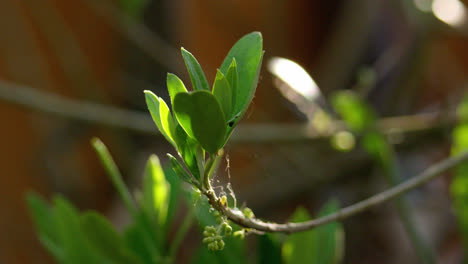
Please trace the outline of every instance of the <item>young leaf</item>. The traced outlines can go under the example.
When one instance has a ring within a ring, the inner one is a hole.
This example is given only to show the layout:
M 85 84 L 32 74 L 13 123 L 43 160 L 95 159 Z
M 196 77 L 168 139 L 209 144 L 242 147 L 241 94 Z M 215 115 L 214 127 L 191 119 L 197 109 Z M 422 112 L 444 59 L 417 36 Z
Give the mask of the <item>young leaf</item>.
M 244 113 L 247 109 L 252 99 L 255 92 L 258 80 L 263 54 L 262 48 L 263 44 L 262 35 L 258 32 L 254 32 L 244 36 L 233 46 L 224 60 L 220 68 L 221 72 L 226 75 L 231 65 L 234 57 L 236 61 L 238 74 L 238 82 L 237 89 L 232 90 L 236 93 L 233 95 L 234 101 L 232 108 L 232 117 L 240 113 Z
M 209 91 L 209 85 L 207 80 L 201 67 L 198 62 L 192 54 L 188 51 L 183 48 L 181 48 L 181 53 L 190 76 L 194 91 L 201 90 L 205 90 Z
M 176 94 L 183 92 L 187 92 L 187 90 L 182 81 L 176 75 L 169 73 L 167 75 L 167 86 L 168 90 L 171 100 L 171 105 L 173 105 L 173 101 Z
M 220 104 L 224 114 L 226 120 L 228 120 L 229 116 L 231 115 L 232 93 L 230 85 L 223 73 L 218 70 L 216 76 L 212 92 Z
M 176 134 L 177 148 L 183 159 L 185 163 L 196 180 L 200 180 L 200 171 L 197 160 L 197 152 L 198 144 L 195 139 L 189 137 L 182 127 L 178 124 L 176 128 Z
M 336 264 L 340 262 L 342 258 L 343 246 L 343 233 L 341 225 L 337 221 L 329 224 L 318 227 L 312 230 L 290 235 L 287 239 L 282 248 L 282 253 L 285 264 L 313 263 L 319 263 Z M 291 221 L 294 222 L 302 222 L 310 219 L 309 215 L 305 209 L 299 207 L 294 214 Z M 337 203 L 333 202 L 328 202 L 320 212 L 318 216 L 324 216 L 330 214 L 338 209 Z
M 169 196 L 170 192 L 170 186 L 166 180 L 158 158 L 156 155 L 151 155 L 147 163 L 145 170 L 144 182 L 143 187 L 143 194 L 144 208 L 147 210 L 148 214 L 156 218 L 158 223 L 160 227 L 164 226 L 167 217 L 168 201 Z
M 138 264 L 143 262 L 128 249 L 123 239 L 112 226 L 107 219 L 95 212 L 86 212 L 81 217 L 81 221 L 84 233 L 86 236 L 90 246 L 99 251 L 99 253 L 115 263 L 121 264 L 128 263 L 133 263 Z
M 226 122 L 221 108 L 217 100 L 214 95 L 207 91 L 196 91 L 192 93 L 180 93 L 175 96 L 174 103 L 174 109 L 175 115 L 179 123 L 189 136 L 197 140 L 204 149 L 213 154 L 214 153 L 223 146 L 226 129 Z
M 151 91 L 145 90 L 145 96 L 147 105 L 153 120 L 161 133 L 166 139 L 170 143 L 174 146 L 176 146 L 174 138 L 175 130 L 176 126 L 172 116 L 168 107 L 164 100 L 158 97 L 153 93 Z
M 167 156 L 169 157 L 171 166 L 173 171 L 179 178 L 188 183 L 192 183 L 192 180 L 190 176 L 183 167 L 180 163 L 175 157 L 168 153 Z
M 233 108 L 235 104 L 238 87 L 238 75 L 237 66 L 235 58 L 233 58 L 225 76 L 229 83 L 231 88 L 231 113 L 230 113 L 226 116 L 226 120 L 229 122 L 235 115 Z

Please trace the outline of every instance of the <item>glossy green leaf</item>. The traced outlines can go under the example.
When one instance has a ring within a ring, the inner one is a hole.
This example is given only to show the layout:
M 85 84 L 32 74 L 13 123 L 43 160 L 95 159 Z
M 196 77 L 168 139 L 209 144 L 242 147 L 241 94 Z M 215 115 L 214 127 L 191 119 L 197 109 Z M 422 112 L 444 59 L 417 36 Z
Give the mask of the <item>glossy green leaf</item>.
M 168 205 L 168 201 L 170 193 L 170 187 L 168 182 L 166 181 L 164 173 L 161 167 L 159 159 L 156 155 L 151 155 L 147 163 L 145 170 L 144 180 L 143 187 L 143 196 L 144 206 L 148 213 L 150 215 L 156 219 L 160 227 L 164 226 L 167 216 Z
M 263 55 L 263 42 L 262 35 L 258 32 L 254 32 L 244 36 L 238 41 L 233 46 L 224 60 L 220 68 L 221 72 L 226 75 L 233 60 L 235 58 L 237 66 L 238 78 L 238 84 L 237 89 L 233 90 L 236 93 L 233 95 L 234 101 L 232 108 L 232 113 L 231 117 L 240 114 L 244 113 L 247 109 L 254 95 L 256 88 L 261 67 L 261 63 Z
M 220 104 L 224 114 L 225 120 L 229 120 L 228 119 L 231 114 L 232 94 L 232 93 L 230 85 L 223 73 L 218 70 L 216 76 L 212 92 Z
M 289 236 L 283 245 L 282 252 L 284 263 L 289 264 L 316 263 L 336 264 L 341 262 L 343 251 L 343 230 L 341 224 L 333 222 L 308 231 L 293 234 Z M 312 219 L 304 208 L 298 208 L 292 217 L 291 222 L 300 222 Z M 328 202 L 320 212 L 318 216 L 324 216 L 338 210 L 338 205 L 334 202 Z
M 214 153 L 223 146 L 226 129 L 226 122 L 221 107 L 214 95 L 207 91 L 196 91 L 192 93 L 180 93 L 175 96 L 174 103 L 174 111 L 179 123 L 189 136 L 197 140 L 204 149 L 213 154 Z
M 170 73 L 168 73 L 167 76 L 167 82 L 166 80 L 168 90 L 171 100 L 171 105 L 173 105 L 173 101 L 176 94 L 183 92 L 187 92 L 187 90 L 182 80 L 175 75 Z
M 176 128 L 176 134 L 177 148 L 183 159 L 185 163 L 196 180 L 200 180 L 200 171 L 197 160 L 197 152 L 198 144 L 196 140 L 188 136 L 182 127 L 178 124 Z
M 340 115 L 350 128 L 355 132 L 362 132 L 367 129 L 371 128 L 374 124 L 376 120 L 376 116 L 373 110 L 363 101 L 354 93 L 350 91 L 341 91 L 333 95 L 331 101 L 333 107 Z
M 170 154 L 167 154 L 170 160 L 170 163 L 173 171 L 179 178 L 188 183 L 191 183 L 192 181 L 191 177 L 176 158 Z
M 200 65 L 193 55 L 188 51 L 183 48 L 181 48 L 181 53 L 190 76 L 194 91 L 201 90 L 205 90 L 209 91 L 210 90 L 208 82 L 202 69 Z
M 236 113 L 234 113 L 233 109 L 232 109 L 235 104 L 238 87 L 238 75 L 237 66 L 235 58 L 233 58 L 231 63 L 225 75 L 225 76 L 229 83 L 231 88 L 231 94 L 232 92 L 231 99 L 231 111 L 232 112 L 227 115 L 226 116 L 226 120 L 229 122 L 234 117 Z
M 90 246 L 99 251 L 99 253 L 114 263 L 119 264 L 131 263 L 137 264 L 142 262 L 138 257 L 133 254 L 133 252 L 128 249 L 123 239 L 112 226 L 109 221 L 96 212 L 86 212 L 81 217 L 81 221 L 84 233 Z
M 169 142 L 174 146 L 176 146 L 174 138 L 175 131 L 176 125 L 171 114 L 169 109 L 165 101 L 158 97 L 153 93 L 151 91 L 145 90 L 145 96 L 147 105 L 153 120 L 161 133 L 166 139 Z
M 27 199 L 29 210 L 33 218 L 36 229 L 40 240 L 43 246 L 62 264 L 65 260 L 65 253 L 63 248 L 58 237 L 56 229 L 56 220 L 51 209 L 47 203 L 41 198 L 34 194 L 28 194 Z

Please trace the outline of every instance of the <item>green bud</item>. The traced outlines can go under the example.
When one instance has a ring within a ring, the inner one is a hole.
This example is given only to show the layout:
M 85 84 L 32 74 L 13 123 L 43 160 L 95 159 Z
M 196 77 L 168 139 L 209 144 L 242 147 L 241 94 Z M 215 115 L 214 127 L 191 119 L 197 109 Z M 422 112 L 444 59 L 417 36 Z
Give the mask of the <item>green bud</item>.
M 253 218 L 254 218 L 254 214 L 252 210 L 249 208 L 247 207 L 242 210 L 244 211 L 242 211 L 245 217 L 250 219 Z

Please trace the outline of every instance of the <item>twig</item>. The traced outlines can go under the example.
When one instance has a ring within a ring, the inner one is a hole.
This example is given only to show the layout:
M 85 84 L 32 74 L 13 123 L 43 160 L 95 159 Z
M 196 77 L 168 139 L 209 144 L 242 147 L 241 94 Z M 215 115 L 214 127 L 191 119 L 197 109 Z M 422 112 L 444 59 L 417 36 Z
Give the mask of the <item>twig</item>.
M 140 133 L 157 135 L 159 133 L 149 115 L 145 113 L 90 102 L 75 100 L 12 83 L 0 80 L 0 100 L 22 106 L 29 109 L 89 123 L 121 128 Z M 327 132 L 320 133 L 310 124 L 262 124 L 242 125 L 238 127 L 231 137 L 230 142 L 239 143 L 297 142 L 317 139 L 332 136 L 336 131 L 346 128 L 342 122 L 336 121 Z M 382 119 L 377 123 L 378 130 L 386 134 L 424 131 L 456 123 L 455 115 L 443 116 L 438 112 L 420 114 L 387 118 Z
M 332 214 L 312 220 L 298 223 L 288 223 L 282 224 L 265 222 L 254 218 L 250 219 L 245 217 L 239 210 L 230 208 L 222 204 L 212 189 L 202 192 L 207 197 L 210 204 L 217 210 L 226 216 L 235 223 L 246 228 L 254 229 L 258 231 L 269 232 L 276 232 L 291 233 L 304 231 L 332 222 L 342 220 L 369 209 L 375 206 L 393 199 L 409 191 L 418 187 L 439 175 L 445 171 L 468 159 L 468 151 L 459 155 L 448 158 L 430 167 L 418 175 L 398 185 L 362 201 L 344 208 Z

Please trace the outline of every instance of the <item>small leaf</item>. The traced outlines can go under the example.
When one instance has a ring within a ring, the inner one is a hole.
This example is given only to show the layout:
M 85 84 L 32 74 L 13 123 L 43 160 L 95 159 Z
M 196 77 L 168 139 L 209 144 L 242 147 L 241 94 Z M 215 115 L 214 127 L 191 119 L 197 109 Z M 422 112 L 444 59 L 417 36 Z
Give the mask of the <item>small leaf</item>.
M 143 187 L 143 196 L 144 206 L 148 213 L 150 215 L 156 218 L 159 225 L 161 227 L 165 225 L 165 221 L 167 217 L 168 203 L 169 196 L 170 192 L 170 188 L 169 184 L 166 180 L 158 158 L 156 155 L 151 155 L 147 163 L 145 170 L 144 182 Z
M 145 96 L 147 105 L 153 119 L 153 120 L 161 133 L 166 139 L 170 143 L 174 146 L 176 146 L 174 139 L 175 129 L 175 124 L 173 118 L 165 101 L 158 97 L 153 93 L 151 91 L 145 90 Z
M 217 100 L 214 95 L 207 91 L 196 91 L 192 93 L 180 93 L 175 96 L 174 103 L 174 112 L 179 123 L 189 136 L 197 140 L 204 149 L 213 154 L 223 146 L 226 129 L 226 122 L 221 108 Z
M 168 90 L 171 100 L 171 105 L 173 105 L 173 101 L 176 94 L 183 92 L 187 92 L 187 90 L 182 81 L 176 75 L 169 73 L 167 75 L 167 86 Z
M 233 58 L 225 76 L 229 83 L 231 88 L 231 94 L 232 92 L 231 99 L 231 111 L 232 112 L 227 115 L 226 116 L 226 120 L 229 122 L 235 115 L 235 114 L 232 108 L 235 104 L 238 87 L 238 75 L 237 66 L 235 58 Z
M 194 91 L 201 90 L 205 90 L 209 91 L 209 85 L 207 80 L 201 67 L 198 62 L 192 54 L 188 51 L 183 48 L 181 48 L 181 53 L 190 76 Z
M 256 89 L 263 55 L 263 49 L 262 51 L 263 42 L 262 35 L 258 32 L 254 32 L 244 36 L 238 41 L 233 46 L 224 60 L 220 68 L 221 72 L 226 75 L 230 66 L 231 66 L 233 59 L 235 58 L 237 66 L 238 76 L 238 85 L 234 95 L 235 101 L 232 107 L 232 113 L 231 117 L 241 113 L 241 115 L 246 111 L 252 99 Z
M 220 104 L 224 114 L 226 120 L 228 120 L 228 118 L 231 114 L 232 94 L 231 88 L 229 83 L 225 76 L 224 77 L 223 73 L 218 70 L 216 76 L 212 92 Z
M 102 255 L 115 262 L 113 263 L 136 263 L 134 264 L 142 263 L 140 259 L 133 254 L 127 247 L 123 239 L 112 226 L 107 219 L 95 212 L 87 212 L 81 216 L 81 221 L 84 232 L 91 247 L 99 251 Z
M 175 157 L 168 153 L 167 156 L 169 157 L 171 166 L 173 171 L 179 178 L 188 183 L 192 183 L 191 177 L 190 176 L 180 163 Z
M 185 163 L 194 177 L 198 180 L 200 180 L 200 171 L 197 160 L 197 148 L 199 148 L 198 143 L 195 139 L 189 137 L 182 127 L 178 124 L 176 128 L 176 134 L 177 148 L 183 159 Z

